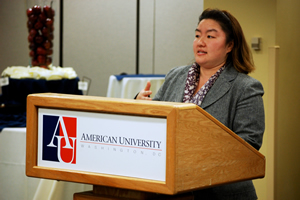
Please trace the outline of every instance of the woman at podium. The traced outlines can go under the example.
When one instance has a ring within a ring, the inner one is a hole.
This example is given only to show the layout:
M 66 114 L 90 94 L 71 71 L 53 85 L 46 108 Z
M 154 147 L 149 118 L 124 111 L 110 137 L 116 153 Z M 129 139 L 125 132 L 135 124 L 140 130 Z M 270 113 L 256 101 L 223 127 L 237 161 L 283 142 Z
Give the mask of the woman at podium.
M 165 81 L 153 99 L 159 101 L 182 102 L 193 103 L 201 107 L 251 145 L 259 151 L 262 144 L 262 140 L 265 127 L 264 118 L 264 109 L 262 97 L 264 92 L 261 82 L 247 75 L 254 70 L 254 66 L 250 49 L 247 44 L 241 26 L 235 17 L 229 11 L 214 9 L 207 9 L 200 15 L 198 25 L 195 30 L 195 38 L 193 43 L 193 47 L 195 62 L 191 65 L 173 68 L 166 76 Z M 244 181 L 242 182 L 234 183 L 196 191 L 194 193 L 196 199 L 216 199 L 229 200 L 236 199 L 251 200 L 258 199 L 252 181 Z M 152 93 L 150 89 L 151 85 L 149 81 L 145 88 L 136 97 L 136 99 L 153 100 L 148 96 Z

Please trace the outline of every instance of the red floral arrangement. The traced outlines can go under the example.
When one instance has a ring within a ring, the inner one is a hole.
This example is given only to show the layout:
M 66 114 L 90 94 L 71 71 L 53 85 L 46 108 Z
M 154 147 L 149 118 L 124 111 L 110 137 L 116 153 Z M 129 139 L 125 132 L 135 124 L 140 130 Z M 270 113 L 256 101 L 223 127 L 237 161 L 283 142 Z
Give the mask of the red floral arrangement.
M 31 60 L 31 66 L 37 66 L 48 69 L 50 64 L 52 64 L 53 45 L 54 19 L 55 12 L 52 6 L 46 5 L 42 7 L 37 5 L 36 5 L 31 8 L 27 8 L 27 15 L 28 19 L 27 22 L 28 34 L 29 32 L 28 38 L 30 53 L 29 53 Z

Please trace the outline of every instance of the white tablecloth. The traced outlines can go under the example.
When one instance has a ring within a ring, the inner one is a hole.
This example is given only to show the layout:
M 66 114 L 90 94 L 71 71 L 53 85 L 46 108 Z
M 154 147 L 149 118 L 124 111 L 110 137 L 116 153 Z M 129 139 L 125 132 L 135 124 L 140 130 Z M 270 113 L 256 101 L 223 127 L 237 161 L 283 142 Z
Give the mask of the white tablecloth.
M 107 93 L 107 97 L 122 98 L 124 98 L 133 99 L 136 95 L 140 91 L 145 88 L 147 81 L 151 81 L 151 89 L 152 93 L 151 97 L 153 98 L 156 93 L 165 80 L 164 77 L 135 77 L 125 77 L 121 80 L 117 80 L 116 76 L 112 75 L 111 75 L 109 79 L 109 81 Z
M 73 194 L 77 192 L 92 190 L 92 186 L 83 184 L 66 182 L 62 181 L 48 180 L 44 179 L 27 177 L 25 173 L 26 145 L 26 128 L 4 128 L 0 134 L 0 200 L 62 200 L 73 200 Z

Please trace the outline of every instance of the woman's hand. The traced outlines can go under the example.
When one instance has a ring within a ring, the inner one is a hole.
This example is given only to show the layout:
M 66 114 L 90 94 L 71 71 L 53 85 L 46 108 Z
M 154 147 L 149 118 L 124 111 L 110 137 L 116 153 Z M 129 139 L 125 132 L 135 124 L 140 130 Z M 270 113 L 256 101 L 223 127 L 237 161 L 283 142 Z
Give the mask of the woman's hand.
M 148 81 L 146 87 L 142 90 L 140 91 L 136 98 L 136 99 L 143 100 L 153 100 L 149 97 L 152 93 L 152 91 L 150 91 L 151 84 L 150 81 Z

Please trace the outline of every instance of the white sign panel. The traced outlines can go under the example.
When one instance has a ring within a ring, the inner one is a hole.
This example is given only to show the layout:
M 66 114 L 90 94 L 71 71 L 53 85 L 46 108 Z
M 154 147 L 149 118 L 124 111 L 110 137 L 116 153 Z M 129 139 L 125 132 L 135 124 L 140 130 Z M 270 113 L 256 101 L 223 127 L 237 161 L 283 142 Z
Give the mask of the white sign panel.
M 166 171 L 166 118 L 158 118 L 134 116 L 86 112 L 39 108 L 38 115 L 38 166 L 100 173 L 153 180 L 161 181 L 165 181 Z

